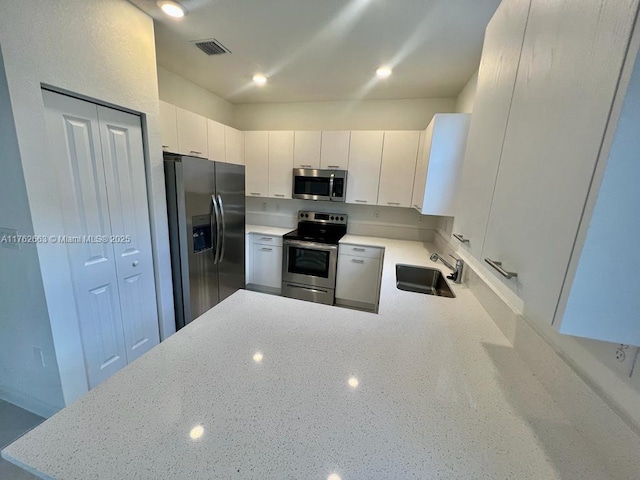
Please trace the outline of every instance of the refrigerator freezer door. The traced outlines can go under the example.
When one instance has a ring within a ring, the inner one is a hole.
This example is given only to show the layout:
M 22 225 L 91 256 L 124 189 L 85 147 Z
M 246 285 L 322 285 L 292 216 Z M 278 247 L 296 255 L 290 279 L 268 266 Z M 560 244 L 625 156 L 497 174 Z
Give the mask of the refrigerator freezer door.
M 223 300 L 238 290 L 245 287 L 245 166 L 216 162 L 216 191 L 222 226 L 221 244 L 219 248 L 220 253 L 218 262 L 219 280 L 219 301 Z

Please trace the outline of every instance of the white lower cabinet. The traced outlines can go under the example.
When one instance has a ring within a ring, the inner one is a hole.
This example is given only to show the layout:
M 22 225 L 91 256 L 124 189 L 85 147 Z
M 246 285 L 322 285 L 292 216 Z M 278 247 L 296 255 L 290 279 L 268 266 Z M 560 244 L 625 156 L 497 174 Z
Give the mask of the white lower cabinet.
M 249 289 L 279 294 L 281 290 L 282 276 L 282 258 L 283 252 L 282 241 L 282 237 L 256 233 L 251 235 L 250 260 L 250 277 L 248 283 Z
M 380 248 L 348 244 L 340 244 L 339 249 L 335 294 L 336 298 L 336 304 L 377 312 L 379 300 L 382 269 L 384 250 Z

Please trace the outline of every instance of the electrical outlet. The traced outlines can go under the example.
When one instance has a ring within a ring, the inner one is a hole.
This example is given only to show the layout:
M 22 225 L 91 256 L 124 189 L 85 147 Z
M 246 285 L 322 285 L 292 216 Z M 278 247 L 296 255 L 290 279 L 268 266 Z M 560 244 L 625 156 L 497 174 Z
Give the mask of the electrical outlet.
M 261 206 L 261 210 L 264 211 L 268 210 L 267 209 L 267 205 L 266 202 L 263 202 Z
M 377 219 L 379 218 L 380 212 L 379 210 L 375 210 L 374 213 L 374 218 Z
M 276 204 L 275 211 L 278 212 L 280 211 L 280 204 L 278 204 L 280 203 Z
M 615 360 L 619 365 L 623 372 L 627 375 L 631 376 L 633 370 L 633 366 L 635 361 L 638 348 L 623 344 L 615 345 L 616 349 L 614 355 Z

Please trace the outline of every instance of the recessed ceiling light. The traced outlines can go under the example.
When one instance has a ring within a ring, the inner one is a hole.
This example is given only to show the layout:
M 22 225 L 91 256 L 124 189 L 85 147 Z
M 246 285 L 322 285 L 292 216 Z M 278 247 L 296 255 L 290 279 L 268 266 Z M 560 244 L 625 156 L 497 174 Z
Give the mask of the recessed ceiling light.
M 379 67 L 376 71 L 376 75 L 380 78 L 387 78 L 391 75 L 392 71 L 393 70 L 389 67 Z
M 327 480 L 341 480 L 341 478 L 338 474 L 334 473 L 327 477 Z
M 260 86 L 261 86 L 265 85 L 267 81 L 267 77 L 265 75 L 261 74 L 255 74 L 253 77 L 253 82 Z
M 178 3 L 172 0 L 157 0 L 157 5 L 161 8 L 164 13 L 168 15 L 176 18 L 180 18 L 184 16 L 186 12 L 185 8 Z
M 256 363 L 261 363 L 263 359 L 263 354 L 260 352 L 256 352 L 253 356 L 253 361 Z
M 348 379 L 348 385 L 353 388 L 354 388 L 358 387 L 359 383 L 359 380 L 354 376 L 353 376 Z
M 202 437 L 204 433 L 204 427 L 201 425 L 196 425 L 191 429 L 190 434 L 189 433 L 191 439 L 196 440 Z

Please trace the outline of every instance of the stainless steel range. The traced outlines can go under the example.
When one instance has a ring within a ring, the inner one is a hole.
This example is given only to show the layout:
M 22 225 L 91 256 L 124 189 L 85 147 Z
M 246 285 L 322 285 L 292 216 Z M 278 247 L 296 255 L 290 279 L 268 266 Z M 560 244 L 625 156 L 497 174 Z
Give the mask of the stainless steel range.
M 337 261 L 339 240 L 347 233 L 347 215 L 343 214 L 300 211 L 298 215 L 298 229 L 283 235 L 283 248 L 282 295 L 289 297 L 332 305 L 334 304 Z

